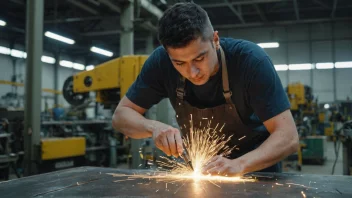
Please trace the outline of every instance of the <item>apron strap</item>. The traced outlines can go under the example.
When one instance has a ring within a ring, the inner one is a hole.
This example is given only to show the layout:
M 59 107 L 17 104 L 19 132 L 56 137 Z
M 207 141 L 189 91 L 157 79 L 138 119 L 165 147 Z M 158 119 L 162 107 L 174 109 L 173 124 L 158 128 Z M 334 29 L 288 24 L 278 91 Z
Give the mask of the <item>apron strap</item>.
M 228 104 L 232 104 L 232 100 L 231 99 L 232 93 L 229 88 L 228 74 L 227 69 L 226 58 L 223 50 L 220 45 L 220 54 L 221 58 L 222 76 L 223 90 L 223 94 Z
M 177 98 L 178 98 L 182 101 L 183 101 L 185 94 L 184 87 L 185 89 L 185 78 L 181 75 L 179 75 L 179 79 L 177 88 L 176 89 Z

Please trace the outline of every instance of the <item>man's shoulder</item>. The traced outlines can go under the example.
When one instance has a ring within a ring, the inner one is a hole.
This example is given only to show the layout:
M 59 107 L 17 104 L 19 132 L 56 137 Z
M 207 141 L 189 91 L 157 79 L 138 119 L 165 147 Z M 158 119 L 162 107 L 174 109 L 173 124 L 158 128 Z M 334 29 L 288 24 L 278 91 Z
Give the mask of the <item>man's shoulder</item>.
M 223 46 L 225 53 L 227 53 L 233 56 L 240 58 L 251 58 L 259 60 L 263 60 L 264 58 L 268 56 L 267 54 L 260 46 L 253 42 L 246 40 L 242 39 L 226 38 L 227 37 L 219 39 L 221 40 L 221 45 Z

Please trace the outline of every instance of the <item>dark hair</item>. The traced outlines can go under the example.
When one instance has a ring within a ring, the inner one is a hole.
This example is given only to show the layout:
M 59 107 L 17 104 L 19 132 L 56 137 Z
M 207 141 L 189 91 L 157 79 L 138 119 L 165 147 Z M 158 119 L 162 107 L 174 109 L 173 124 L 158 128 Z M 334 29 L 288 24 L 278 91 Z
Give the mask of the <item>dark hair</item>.
M 176 48 L 183 47 L 187 45 L 192 41 L 201 37 L 204 41 L 208 39 L 212 39 L 213 33 L 213 28 L 208 15 L 205 10 L 198 5 L 192 2 L 187 2 L 185 3 L 179 3 L 175 4 L 164 12 L 163 16 L 160 18 L 158 26 L 158 38 L 160 43 L 165 47 L 169 47 Z

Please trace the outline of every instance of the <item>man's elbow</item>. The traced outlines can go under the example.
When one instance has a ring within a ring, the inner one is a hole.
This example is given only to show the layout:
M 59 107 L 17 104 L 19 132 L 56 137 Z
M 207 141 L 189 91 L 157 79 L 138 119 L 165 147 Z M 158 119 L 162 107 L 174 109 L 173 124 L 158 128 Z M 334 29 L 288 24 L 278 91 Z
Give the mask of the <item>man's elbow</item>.
M 299 138 L 298 133 L 296 129 L 292 130 L 292 138 L 289 145 L 290 145 L 290 154 L 292 154 L 298 151 L 299 147 Z
M 115 110 L 115 111 L 112 117 L 112 127 L 117 131 L 122 132 L 121 129 L 120 122 L 121 124 L 121 118 L 120 114 L 121 116 L 121 111 L 120 107 L 117 107 Z

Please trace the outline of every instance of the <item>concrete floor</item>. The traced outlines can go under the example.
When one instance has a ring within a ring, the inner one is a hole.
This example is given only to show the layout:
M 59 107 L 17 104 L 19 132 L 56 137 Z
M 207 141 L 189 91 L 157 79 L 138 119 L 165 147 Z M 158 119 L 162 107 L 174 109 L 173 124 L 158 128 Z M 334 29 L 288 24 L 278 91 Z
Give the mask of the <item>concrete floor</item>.
M 327 159 L 323 165 L 308 165 L 304 164 L 301 171 L 294 170 L 286 171 L 289 172 L 293 172 L 305 174 L 314 174 L 327 175 L 331 175 L 332 171 L 332 169 L 335 159 L 334 143 L 331 141 L 327 141 L 326 147 L 326 155 Z M 335 168 L 334 175 L 343 175 L 343 169 L 342 154 L 343 146 L 341 143 L 340 147 L 338 159 Z

